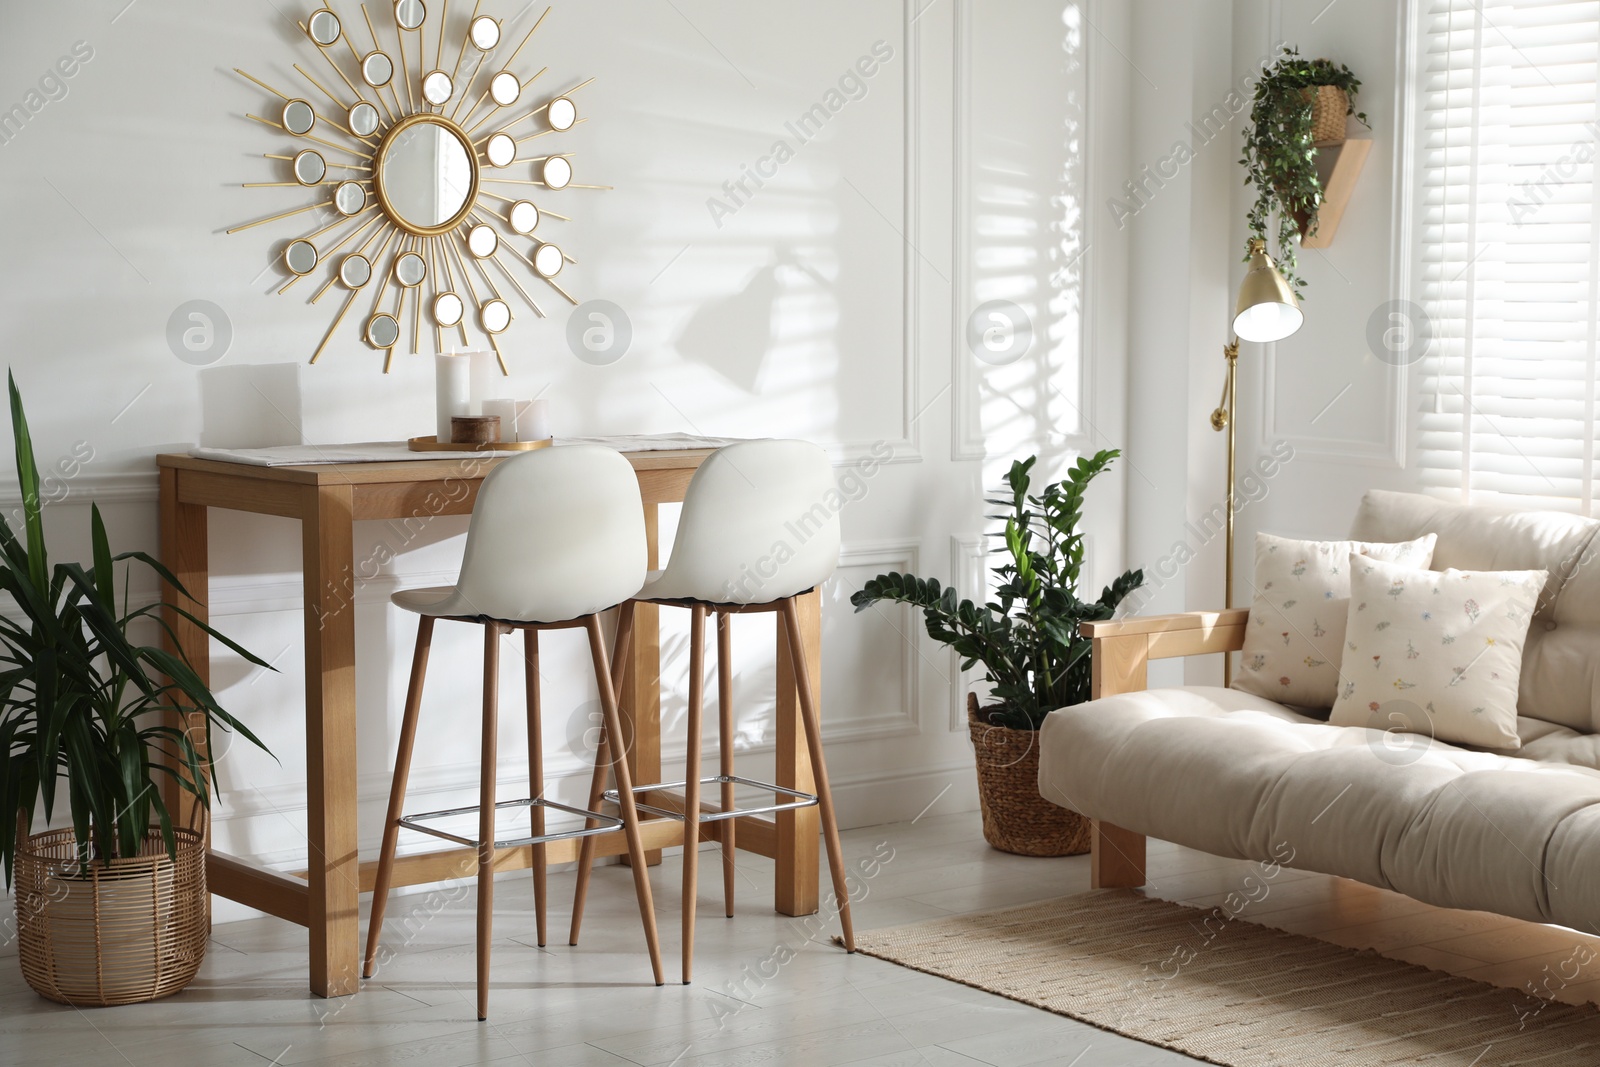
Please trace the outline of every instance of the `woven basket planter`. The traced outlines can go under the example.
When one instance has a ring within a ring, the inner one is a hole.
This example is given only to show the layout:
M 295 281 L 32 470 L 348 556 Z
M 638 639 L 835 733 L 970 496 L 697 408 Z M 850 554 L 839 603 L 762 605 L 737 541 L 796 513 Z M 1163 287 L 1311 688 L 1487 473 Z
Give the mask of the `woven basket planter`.
M 87 875 L 81 873 L 73 830 L 42 833 L 18 843 L 16 865 L 16 903 L 20 966 L 27 983 L 49 1000 L 81 1007 L 117 1005 L 154 1000 L 180 991 L 193 979 L 204 956 L 209 930 L 209 902 L 205 877 L 205 849 L 200 834 L 177 828 L 177 860 L 169 859 L 159 832 L 151 831 L 137 856 L 90 864 Z
M 1348 94 L 1337 86 L 1323 85 L 1305 88 L 1302 92 L 1312 106 L 1312 137 L 1314 142 L 1343 141 L 1346 136 L 1346 117 L 1349 107 Z
M 985 841 L 996 849 L 1020 855 L 1054 857 L 1088 853 L 1090 846 L 1090 820 L 1051 802 L 1040 795 L 1038 785 L 1039 744 L 1037 731 L 1013 729 L 988 723 L 974 693 L 968 693 L 969 730 L 975 753 Z

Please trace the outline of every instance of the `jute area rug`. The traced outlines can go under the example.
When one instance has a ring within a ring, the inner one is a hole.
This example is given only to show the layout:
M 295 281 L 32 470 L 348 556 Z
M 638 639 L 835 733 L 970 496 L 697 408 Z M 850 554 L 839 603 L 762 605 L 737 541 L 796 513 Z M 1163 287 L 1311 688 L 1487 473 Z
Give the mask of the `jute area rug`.
M 1245 922 L 1219 909 L 1199 910 L 1120 891 L 1099 891 L 1000 911 L 959 916 L 857 934 L 859 952 L 1009 998 L 1226 1067 L 1427 1065 L 1431 1067 L 1600 1065 L 1600 1010 L 1569 1006 L 1548 999 L 1563 980 L 1554 966 L 1546 973 L 1543 996 L 1497 987 Z

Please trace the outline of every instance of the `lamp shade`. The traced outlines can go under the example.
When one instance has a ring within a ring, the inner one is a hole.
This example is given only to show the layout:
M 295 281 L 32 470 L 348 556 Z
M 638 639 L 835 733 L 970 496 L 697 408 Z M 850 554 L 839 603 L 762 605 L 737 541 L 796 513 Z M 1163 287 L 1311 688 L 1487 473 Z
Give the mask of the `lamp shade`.
M 1240 286 L 1233 326 L 1235 334 L 1241 339 L 1254 342 L 1268 342 L 1280 340 L 1294 334 L 1303 323 L 1303 316 L 1293 291 L 1265 250 L 1264 242 L 1253 238 L 1250 242 L 1250 268 Z

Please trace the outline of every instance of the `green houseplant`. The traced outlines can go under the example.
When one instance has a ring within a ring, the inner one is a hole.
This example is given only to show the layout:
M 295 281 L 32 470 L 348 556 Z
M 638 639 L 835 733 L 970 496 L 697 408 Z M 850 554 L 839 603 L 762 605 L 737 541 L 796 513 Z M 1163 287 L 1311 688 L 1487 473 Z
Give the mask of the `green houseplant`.
M 14 601 L 18 616 L 0 615 L 0 799 L 8 816 L 0 819 L 0 853 L 8 887 L 16 874 L 19 953 L 28 982 L 42 995 L 74 1004 L 124 1003 L 174 993 L 192 978 L 203 954 L 208 925 L 202 837 L 191 828 L 176 827 L 158 784 L 169 778 L 208 811 L 213 780 L 207 758 L 213 725 L 233 730 L 259 746 L 260 741 L 223 708 L 183 654 L 140 642 L 136 634 L 169 632 L 160 612 L 166 606 L 254 665 L 267 664 L 177 605 L 130 606 L 126 567 L 119 600 L 116 570 L 120 564 L 142 565 L 184 596 L 189 596 L 169 570 L 144 552 L 112 554 L 98 506 L 91 508 L 92 564 L 50 563 L 45 546 L 39 474 L 20 394 L 12 377 L 9 392 L 22 510 L 21 536 L 0 516 L 0 589 Z M 58 787 L 65 789 L 72 828 L 29 835 L 38 808 L 48 824 L 54 814 Z
M 1082 600 L 1078 593 L 1084 555 L 1084 535 L 1078 530 L 1088 487 L 1121 453 L 1104 449 L 1092 457 L 1080 457 L 1063 479 L 1030 493 L 1035 456 L 1012 464 L 1005 481 L 1010 495 L 986 501 L 1007 510 L 990 518 L 1005 520 L 1003 561 L 993 568 L 999 582 L 989 603 L 976 604 L 935 580 L 894 573 L 878 575 L 851 597 L 858 612 L 884 600 L 921 608 L 928 635 L 959 653 L 963 671 L 981 663 L 995 703 L 980 709 L 975 695 L 969 694 L 969 724 L 977 756 L 986 840 L 999 849 L 1033 855 L 1064 855 L 1086 850 L 1088 825 L 1080 816 L 1047 802 L 1038 794 L 1036 733 L 1049 711 L 1090 699 L 1092 642 L 1078 632 L 1082 622 L 1109 619 L 1125 597 L 1143 583 L 1142 571 L 1126 571 L 1093 600 Z
M 1317 126 L 1335 124 L 1341 139 L 1345 114 L 1367 124 L 1366 114 L 1355 111 L 1354 100 L 1361 83 L 1347 66 L 1324 59 L 1303 60 L 1296 48 L 1287 46 L 1256 84 L 1240 162 L 1246 169 L 1245 183 L 1254 187 L 1257 196 L 1247 218 L 1251 235 L 1266 241 L 1271 215 L 1277 213 L 1277 263 L 1298 297 L 1305 283 L 1297 273 L 1295 238 L 1315 230 L 1323 193 L 1315 162 Z

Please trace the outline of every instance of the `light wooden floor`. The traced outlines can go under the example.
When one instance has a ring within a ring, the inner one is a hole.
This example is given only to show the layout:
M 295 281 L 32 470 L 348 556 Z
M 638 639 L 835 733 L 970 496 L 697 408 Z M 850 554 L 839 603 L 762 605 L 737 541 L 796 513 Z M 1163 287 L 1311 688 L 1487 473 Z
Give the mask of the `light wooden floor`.
M 722 919 L 717 858 L 708 851 L 703 862 L 697 980 L 691 987 L 651 985 L 628 873 L 614 866 L 596 871 L 582 946 L 564 945 L 572 875 L 552 875 L 551 947 L 534 948 L 531 881 L 526 874 L 498 883 L 491 1020 L 479 1025 L 473 1012 L 472 893 L 397 896 L 389 929 L 397 957 L 355 997 L 322 1002 L 305 991 L 306 932 L 271 918 L 217 926 L 201 975 L 185 993 L 155 1004 L 81 1011 L 46 1002 L 27 989 L 13 960 L 0 960 L 0 1063 L 25 1067 L 86 1062 L 133 1067 L 404 1064 L 449 1067 L 485 1063 L 547 1067 L 655 1065 L 1014 1065 L 1046 1063 L 1086 1067 L 1179 1065 L 1198 1062 L 971 989 L 840 950 L 801 924 L 770 911 L 771 862 L 740 854 L 741 914 Z M 1600 996 L 1600 939 L 1477 913 L 1442 911 L 1350 882 L 1285 870 L 1240 917 L 1509 986 L 1546 979 L 1580 945 L 1597 953 L 1575 982 L 1555 991 L 1558 999 L 1580 1002 Z M 997 853 L 983 844 L 976 814 L 966 813 L 847 832 L 851 860 L 893 852 L 857 907 L 858 927 L 889 925 L 1084 891 L 1088 883 L 1087 858 L 1030 859 Z M 1209 906 L 1240 890 L 1251 867 L 1153 841 L 1151 848 L 1151 895 Z M 676 971 L 679 863 L 670 856 L 653 876 L 669 975 Z

